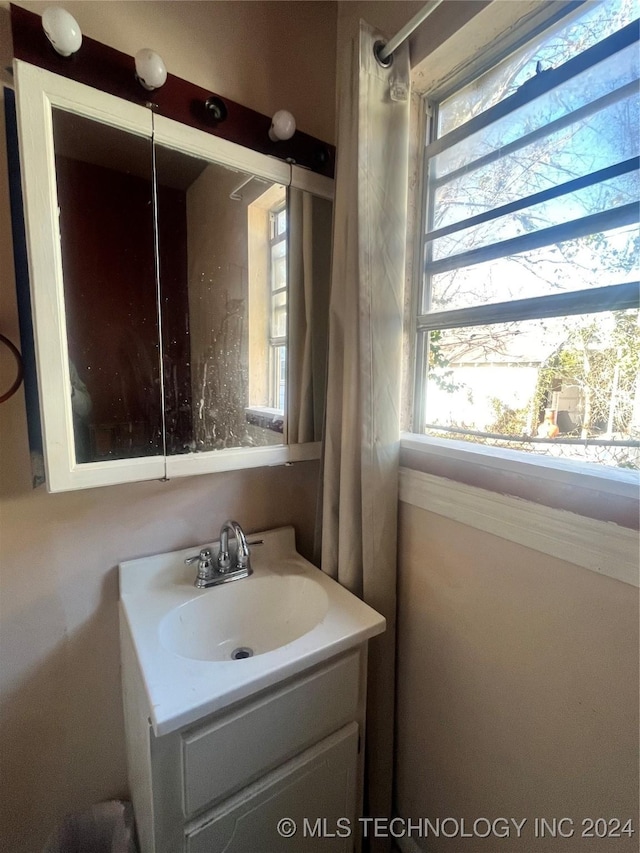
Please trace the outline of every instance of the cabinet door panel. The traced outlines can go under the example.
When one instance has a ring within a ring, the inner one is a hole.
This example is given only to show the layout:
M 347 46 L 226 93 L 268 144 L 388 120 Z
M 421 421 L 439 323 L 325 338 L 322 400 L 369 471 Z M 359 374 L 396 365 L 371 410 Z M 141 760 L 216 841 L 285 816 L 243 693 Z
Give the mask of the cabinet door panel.
M 19 61 L 15 65 L 21 164 L 38 387 L 48 490 L 52 492 L 163 477 L 165 468 L 160 432 L 161 407 L 151 175 L 152 155 L 152 120 L 149 110 Z M 133 188 L 135 203 L 128 207 L 124 191 Z
M 319 458 L 324 392 L 332 212 L 330 179 L 296 169 L 297 194 L 292 223 L 284 190 L 293 177 L 291 165 L 152 113 L 143 107 L 16 59 L 15 68 L 20 155 L 24 203 L 39 407 L 30 406 L 29 421 L 42 427 L 42 443 L 33 441 L 36 476 L 42 482 L 39 460 L 44 455 L 47 489 L 52 492 L 301 461 Z M 153 164 L 152 139 L 156 142 L 157 170 Z
M 287 217 L 285 185 L 156 143 L 155 154 L 158 203 L 160 283 L 162 297 L 166 448 L 168 456 L 285 444 L 284 406 L 287 335 Z
M 192 829 L 186 836 L 186 852 L 193 853 L 273 853 L 348 853 L 354 848 L 350 829 L 354 828 L 358 738 L 358 725 L 352 722 L 339 731 L 238 794 L 209 815 L 206 823 Z M 295 822 L 296 832 L 288 838 L 278 834 L 278 824 L 283 817 Z
M 55 107 L 52 112 L 63 276 L 67 342 L 76 464 L 163 455 L 158 316 L 155 268 L 152 156 L 150 140 Z

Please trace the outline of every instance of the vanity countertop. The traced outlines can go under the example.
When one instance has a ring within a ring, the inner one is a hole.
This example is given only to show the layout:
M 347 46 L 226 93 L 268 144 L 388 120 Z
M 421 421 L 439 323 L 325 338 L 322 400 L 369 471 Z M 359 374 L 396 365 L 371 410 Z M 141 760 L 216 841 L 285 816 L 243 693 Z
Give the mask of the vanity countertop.
M 250 535 L 251 551 L 252 576 L 202 590 L 194 587 L 195 567 L 184 565 L 184 559 L 198 553 L 201 547 L 210 547 L 216 555 L 217 543 L 123 562 L 119 567 L 121 626 L 132 642 L 148 702 L 148 714 L 156 736 L 165 735 L 359 645 L 385 630 L 385 618 L 298 554 L 292 526 Z M 254 655 L 243 659 L 230 659 L 231 649 L 239 647 L 252 647 Z

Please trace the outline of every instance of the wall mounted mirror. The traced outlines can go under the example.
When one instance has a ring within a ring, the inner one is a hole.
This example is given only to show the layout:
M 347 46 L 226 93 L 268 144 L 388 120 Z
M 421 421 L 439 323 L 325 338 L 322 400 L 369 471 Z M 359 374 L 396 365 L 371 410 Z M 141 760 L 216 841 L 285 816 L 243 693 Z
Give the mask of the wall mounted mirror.
M 286 443 L 285 427 L 288 274 L 287 269 L 287 206 L 285 185 L 158 145 L 154 146 L 158 200 L 158 233 L 164 376 L 165 424 L 169 455 Z
M 64 312 L 76 464 L 163 454 L 162 403 L 158 341 L 151 140 L 97 122 L 55 107 L 52 112 L 55 167 L 64 294 Z
M 17 95 L 34 330 L 48 489 L 52 491 L 282 463 L 318 457 L 323 419 L 332 213 L 332 181 L 162 117 L 146 109 L 21 62 L 16 62 Z

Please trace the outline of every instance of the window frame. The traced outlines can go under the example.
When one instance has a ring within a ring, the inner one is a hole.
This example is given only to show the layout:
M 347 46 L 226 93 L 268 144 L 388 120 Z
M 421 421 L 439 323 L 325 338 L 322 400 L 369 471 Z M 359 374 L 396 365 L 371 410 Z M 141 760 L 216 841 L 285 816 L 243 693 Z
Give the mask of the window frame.
M 274 334 L 275 316 L 277 308 L 274 304 L 274 298 L 278 295 L 284 293 L 285 297 L 284 311 L 285 315 L 285 329 L 288 325 L 287 315 L 289 308 L 287 271 L 288 247 L 288 221 L 286 221 L 284 233 L 279 234 L 277 230 L 277 222 L 280 215 L 287 210 L 286 200 L 268 210 L 269 233 L 268 238 L 269 262 L 269 270 L 268 274 L 269 288 L 269 392 L 270 406 L 284 415 L 286 404 L 287 358 L 287 333 L 279 336 Z M 274 279 L 273 249 L 283 242 L 285 249 L 284 257 L 285 263 L 285 282 L 283 286 L 278 288 L 273 287 Z M 279 406 L 279 400 L 282 393 L 284 399 L 283 406 Z
M 466 308 L 424 313 L 424 273 L 427 226 L 430 217 L 427 162 L 429 156 L 445 147 L 441 140 L 454 136 L 463 138 L 509 113 L 601 60 L 638 41 L 632 23 L 551 71 L 540 74 L 508 97 L 436 141 L 437 104 L 480 76 L 511 53 L 580 7 L 583 3 L 566 3 L 559 14 L 557 8 L 545 17 L 529 13 L 497 39 L 499 50 L 492 43 L 491 56 L 470 61 L 463 31 L 474 24 L 468 24 L 441 47 L 452 46 L 449 61 L 451 71 L 442 75 L 439 56 L 429 66 L 429 60 L 414 69 L 414 82 L 432 78 L 429 90 L 414 86 L 412 132 L 415 161 L 410 183 L 419 190 L 413 192 L 413 226 L 408 228 L 408 280 L 411 284 L 411 305 L 407 304 L 407 327 L 409 331 L 408 362 L 404 383 L 405 393 L 410 399 L 404 409 L 404 425 L 415 431 L 403 433 L 402 447 L 415 452 L 421 446 L 426 453 L 431 445 L 440 459 L 446 457 L 446 445 L 456 457 L 468 453 L 469 461 L 487 468 L 497 459 L 497 468 L 503 467 L 503 451 L 509 454 L 509 469 L 522 464 L 524 470 L 531 470 L 531 465 L 538 465 L 543 476 L 553 469 L 561 470 L 576 483 L 592 468 L 599 469 L 597 481 L 623 482 L 626 494 L 637 473 L 591 463 L 550 459 L 529 453 L 451 439 L 441 439 L 415 430 L 415 425 L 424 424 L 428 331 L 526 319 L 589 313 L 596 308 L 601 311 L 605 299 L 607 311 L 638 307 L 638 284 L 634 282 L 580 291 L 567 292 Z M 578 236 L 564 225 L 556 226 L 560 240 Z M 519 246 L 535 241 L 535 233 L 516 238 Z M 492 9 L 487 9 L 488 25 L 480 29 L 480 36 L 497 22 L 491 20 Z M 486 219 L 497 216 L 495 208 Z M 574 471 L 565 471 L 568 463 Z M 437 72 L 443 77 L 435 82 Z M 501 250 L 499 257 L 509 254 Z

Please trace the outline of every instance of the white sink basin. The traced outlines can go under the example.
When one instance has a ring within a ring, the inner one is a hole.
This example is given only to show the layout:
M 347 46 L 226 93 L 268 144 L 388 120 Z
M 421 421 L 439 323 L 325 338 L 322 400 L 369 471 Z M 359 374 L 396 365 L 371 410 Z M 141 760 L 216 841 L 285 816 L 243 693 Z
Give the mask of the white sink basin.
M 218 587 L 213 595 L 204 594 L 170 611 L 162 620 L 159 627 L 160 642 L 165 649 L 187 658 L 212 661 L 243 661 L 253 656 L 267 653 L 290 643 L 314 629 L 326 615 L 329 605 L 329 598 L 323 587 L 312 578 L 296 574 L 272 575 L 257 577 L 253 576 Z
M 383 617 L 296 553 L 294 528 L 283 528 L 247 537 L 262 543 L 251 546 L 252 576 L 202 590 L 194 587 L 195 566 L 185 566 L 184 559 L 198 552 L 202 545 L 180 551 L 130 561 L 120 564 L 121 642 L 124 672 L 138 671 L 146 701 L 140 712 L 149 717 L 156 735 L 162 736 L 359 645 L 386 629 Z M 209 543 L 215 558 L 218 543 Z

